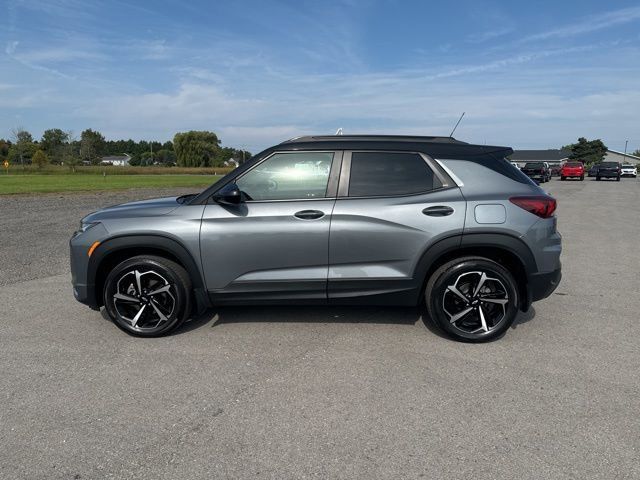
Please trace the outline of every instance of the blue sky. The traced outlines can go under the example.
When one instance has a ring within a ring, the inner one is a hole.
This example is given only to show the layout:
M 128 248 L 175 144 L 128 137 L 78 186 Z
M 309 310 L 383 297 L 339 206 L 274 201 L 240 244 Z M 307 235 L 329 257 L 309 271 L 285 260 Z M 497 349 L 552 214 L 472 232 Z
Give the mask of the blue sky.
M 583 136 L 602 138 L 610 148 L 620 150 L 629 139 L 629 150 L 640 148 L 640 4 L 636 2 L 568 1 L 464 1 L 447 2 L 372 0 L 311 1 L 188 1 L 0 0 L 0 137 L 8 137 L 11 129 L 20 125 L 39 137 L 46 127 L 80 131 L 91 126 L 110 138 L 171 140 L 175 132 L 198 128 L 216 131 L 224 144 L 257 150 L 293 136 L 311 133 L 333 134 L 339 126 L 347 133 L 394 133 L 448 135 L 462 111 L 467 113 L 455 136 L 466 141 L 509 145 L 519 148 L 554 148 Z

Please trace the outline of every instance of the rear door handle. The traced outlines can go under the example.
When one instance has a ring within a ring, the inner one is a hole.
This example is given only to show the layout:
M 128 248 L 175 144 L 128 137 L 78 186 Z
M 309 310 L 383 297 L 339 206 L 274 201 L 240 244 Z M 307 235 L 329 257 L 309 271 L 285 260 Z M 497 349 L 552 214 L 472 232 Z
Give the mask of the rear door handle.
M 297 212 L 293 215 L 299 219 L 308 220 L 312 220 L 321 218 L 325 215 L 324 212 L 317 210 L 304 210 Z
M 450 215 L 454 213 L 454 208 L 447 206 L 435 206 L 431 207 L 428 207 L 422 210 L 422 213 L 426 215 L 431 216 L 437 217 L 446 216 Z

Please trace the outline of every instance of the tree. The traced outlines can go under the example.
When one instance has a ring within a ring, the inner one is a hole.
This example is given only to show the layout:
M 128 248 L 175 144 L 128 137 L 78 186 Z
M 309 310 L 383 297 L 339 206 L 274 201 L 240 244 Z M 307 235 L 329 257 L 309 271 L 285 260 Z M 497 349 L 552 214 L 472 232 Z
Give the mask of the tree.
M 22 127 L 17 127 L 11 131 L 13 139 L 13 152 L 9 151 L 10 159 L 13 155 L 12 161 L 20 163 L 23 167 L 25 162 L 29 162 L 35 151 L 35 146 L 32 135 Z
M 638 149 L 636 150 L 632 153 L 633 156 L 640 157 L 640 149 Z
M 0 139 L 0 160 L 4 160 L 8 158 L 9 151 L 11 147 L 11 142 L 3 139 Z
M 105 147 L 105 137 L 100 133 L 91 129 L 87 129 L 81 133 L 80 146 L 80 159 L 84 161 L 88 161 L 94 164 L 99 163 L 101 157 L 104 153 Z
M 577 143 L 562 147 L 571 151 L 569 158 L 569 160 L 576 161 L 580 161 L 586 164 L 596 164 L 602 162 L 603 159 L 608 149 L 600 139 L 596 139 L 590 141 L 583 137 L 580 137 Z
M 33 154 L 32 160 L 33 164 L 37 165 L 38 169 L 40 169 L 44 166 L 49 163 L 49 160 L 47 155 L 43 150 L 39 149 Z
M 70 137 L 70 133 L 57 128 L 55 129 L 49 129 L 44 131 L 40 144 L 40 148 L 50 157 L 53 163 L 61 163 L 65 146 L 68 142 Z
M 191 131 L 183 133 L 176 133 L 173 143 L 178 165 L 185 167 L 207 167 L 215 165 L 216 158 L 220 151 L 220 141 L 215 133 L 207 131 Z

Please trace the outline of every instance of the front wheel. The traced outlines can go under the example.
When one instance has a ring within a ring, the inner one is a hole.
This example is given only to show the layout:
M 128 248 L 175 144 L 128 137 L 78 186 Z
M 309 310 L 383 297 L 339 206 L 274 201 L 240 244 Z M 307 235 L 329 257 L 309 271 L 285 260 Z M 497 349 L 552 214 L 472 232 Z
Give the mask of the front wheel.
M 188 316 L 190 312 L 191 281 L 185 269 L 173 261 L 161 257 L 151 256 L 136 256 L 122 262 L 113 269 L 107 277 L 103 291 L 105 308 L 109 316 L 116 325 L 128 333 L 139 336 L 150 337 L 164 335 L 179 326 Z
M 584 179 L 584 175 L 581 175 L 580 177 L 580 181 L 583 181 Z
M 596 179 L 596 181 L 600 181 L 601 179 L 601 177 L 597 176 Z
M 566 177 L 565 176 L 561 176 L 561 181 L 565 181 L 566 179 Z
M 619 183 L 620 179 L 620 177 L 619 175 L 616 179 L 616 181 L 618 181 Z
M 511 326 L 517 315 L 519 298 L 517 284 L 512 274 L 499 264 L 491 260 L 479 257 L 465 257 L 448 262 L 435 271 L 427 283 L 425 294 L 428 313 L 432 320 L 454 339 L 469 342 L 482 342 L 494 339 L 501 335 Z

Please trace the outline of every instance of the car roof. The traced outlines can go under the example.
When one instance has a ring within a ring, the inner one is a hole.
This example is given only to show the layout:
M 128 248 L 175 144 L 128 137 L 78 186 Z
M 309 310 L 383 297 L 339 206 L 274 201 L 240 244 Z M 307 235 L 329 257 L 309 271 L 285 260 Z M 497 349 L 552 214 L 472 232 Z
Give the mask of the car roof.
M 425 153 L 438 158 L 452 158 L 470 156 L 481 156 L 495 154 L 505 157 L 513 153 L 511 147 L 499 146 L 470 144 L 451 137 L 437 136 L 372 135 L 313 135 L 293 138 L 283 142 L 273 148 L 277 150 L 303 150 L 318 149 L 351 150 L 382 150 L 413 151 Z

